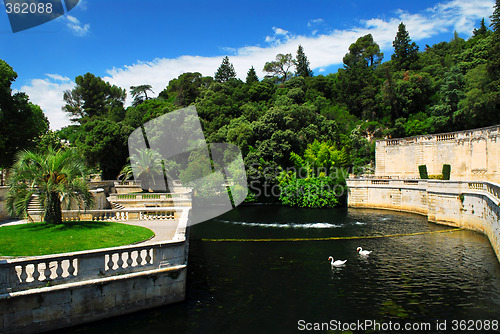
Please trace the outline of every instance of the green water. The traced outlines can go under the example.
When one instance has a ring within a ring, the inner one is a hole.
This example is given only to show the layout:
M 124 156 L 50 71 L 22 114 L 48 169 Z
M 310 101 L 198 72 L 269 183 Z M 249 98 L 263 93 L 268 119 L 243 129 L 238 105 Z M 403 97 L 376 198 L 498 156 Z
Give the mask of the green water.
M 238 208 L 218 218 L 191 227 L 187 296 L 185 302 L 73 328 L 72 332 L 83 333 L 299 333 L 299 320 L 312 324 L 335 321 L 350 322 L 369 320 L 404 324 L 427 322 L 433 325 L 446 320 L 449 331 L 454 320 L 500 320 L 500 266 L 486 237 L 477 233 L 464 231 L 389 238 L 292 242 L 213 242 L 201 240 L 207 238 L 306 238 L 340 236 L 365 236 L 434 231 L 450 228 L 430 223 L 423 216 L 385 211 L 357 209 L 330 209 L 324 210 L 296 209 L 273 206 L 249 206 Z M 346 266 L 332 269 L 328 260 L 329 256 L 347 261 Z M 374 252 L 364 259 L 356 253 L 358 245 Z M 440 331 L 433 327 L 432 333 Z

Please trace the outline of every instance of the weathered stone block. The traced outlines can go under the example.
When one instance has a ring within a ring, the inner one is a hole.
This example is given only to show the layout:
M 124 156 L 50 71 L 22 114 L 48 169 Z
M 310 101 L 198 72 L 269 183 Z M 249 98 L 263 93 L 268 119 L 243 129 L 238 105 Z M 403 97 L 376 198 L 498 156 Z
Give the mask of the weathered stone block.
M 65 304 L 45 304 L 45 306 L 38 308 L 33 310 L 33 322 L 37 323 L 49 321 L 54 320 L 64 321 L 65 317 L 67 314 L 67 309 Z
M 30 326 L 33 320 L 33 313 L 31 309 L 27 309 L 29 310 L 25 310 L 12 313 L 8 313 L 4 315 L 4 327 L 8 333 L 13 328 L 19 329 Z

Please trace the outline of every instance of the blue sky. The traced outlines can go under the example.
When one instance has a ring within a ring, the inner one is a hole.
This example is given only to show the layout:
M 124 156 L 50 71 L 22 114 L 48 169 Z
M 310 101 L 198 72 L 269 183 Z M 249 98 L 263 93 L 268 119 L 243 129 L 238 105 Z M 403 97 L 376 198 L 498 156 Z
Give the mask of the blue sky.
M 390 1 L 341 1 L 337 0 L 303 1 L 206 1 L 192 0 L 176 1 L 146 0 L 80 0 L 79 4 L 64 16 L 34 28 L 13 34 L 2 2 L 0 2 L 0 58 L 8 62 L 18 74 L 13 89 L 27 92 L 33 102 L 40 105 L 49 118 L 53 130 L 69 124 L 68 118 L 60 109 L 63 104 L 62 91 L 73 88 L 75 76 L 90 72 L 126 89 L 132 85 L 151 84 L 156 95 L 180 73 L 197 71 L 205 75 L 213 75 L 224 56 L 228 55 L 239 77 L 244 79 L 250 66 L 254 66 L 261 78 L 264 62 L 273 60 L 277 53 L 296 53 L 298 44 L 302 44 L 315 74 L 326 74 L 336 70 L 342 63 L 342 58 L 348 50 L 348 46 L 361 36 L 371 32 L 385 54 L 385 60 L 389 60 L 398 23 L 404 21 L 412 38 L 423 49 L 425 45 L 450 40 L 455 30 L 464 38 L 468 38 L 483 16 L 488 21 L 493 10 L 494 0 Z

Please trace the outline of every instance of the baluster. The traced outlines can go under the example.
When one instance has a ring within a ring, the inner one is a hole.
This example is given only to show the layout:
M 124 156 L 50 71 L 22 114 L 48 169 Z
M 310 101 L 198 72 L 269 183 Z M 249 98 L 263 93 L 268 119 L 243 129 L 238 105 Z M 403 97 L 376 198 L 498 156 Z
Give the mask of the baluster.
M 114 264 L 112 257 L 114 255 L 111 253 L 107 255 L 108 257 L 108 263 L 107 261 L 108 270 L 113 270 Z
M 34 265 L 34 270 L 32 276 L 34 280 L 35 281 L 39 281 L 39 277 L 41 276 L 39 270 L 38 265 L 36 262 Z
M 118 259 L 117 263 L 118 267 L 117 269 L 122 269 L 124 264 L 124 262 L 122 258 L 123 254 L 124 253 L 118 253 Z
M 69 264 L 68 271 L 69 277 L 73 277 L 75 276 L 74 274 L 76 270 L 75 266 L 74 265 L 74 258 L 70 258 L 69 260 Z
M 49 280 L 51 275 L 51 271 L 50 269 L 49 262 L 46 262 L 45 264 L 45 268 L 44 272 L 45 280 Z
M 128 257 L 126 262 L 127 264 L 127 268 L 130 268 L 131 267 L 133 262 L 132 257 L 132 251 L 128 252 L 127 251 L 127 255 Z
M 151 264 L 152 262 L 152 257 L 151 255 L 152 249 L 146 249 L 146 256 L 145 261 L 146 259 L 146 264 Z
M 137 253 L 137 259 L 136 257 L 137 266 L 141 266 L 142 264 L 143 259 L 141 255 L 142 251 L 143 250 L 138 250 Z
M 21 268 L 21 272 L 19 277 L 22 283 L 26 283 L 28 277 L 27 272 L 27 265 L 22 265 L 20 266 Z
M 63 271 L 62 264 L 62 260 L 57 260 L 56 278 L 62 278 Z

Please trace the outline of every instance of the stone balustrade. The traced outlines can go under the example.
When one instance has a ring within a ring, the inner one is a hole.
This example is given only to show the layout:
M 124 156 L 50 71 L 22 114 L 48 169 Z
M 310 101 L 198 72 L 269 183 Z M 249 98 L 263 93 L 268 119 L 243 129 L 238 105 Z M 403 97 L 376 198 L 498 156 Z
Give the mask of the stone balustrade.
M 481 232 L 487 235 L 500 262 L 500 185 L 494 182 L 480 181 L 460 181 L 400 179 L 348 179 L 347 183 L 349 191 L 348 206 L 360 208 L 375 208 L 417 213 L 427 216 L 429 221 L 447 225 L 469 229 Z
M 162 243 L 143 246 L 128 246 L 88 251 L 4 260 L 0 260 L 0 294 L 30 289 L 83 281 L 167 267 L 185 264 L 185 246 L 183 241 L 171 241 Z
M 192 206 L 191 191 L 179 193 L 138 193 L 116 194 L 112 194 L 106 199 L 116 208 L 122 209 L 127 208 L 125 209 L 136 207 L 161 207 L 184 206 Z
M 69 253 L 0 260 L 0 294 L 8 293 L 30 289 L 52 286 L 138 272 L 182 265 L 186 263 L 185 231 L 188 223 L 189 210 L 180 210 L 179 215 L 178 227 L 173 240 L 145 245 L 132 245 L 102 249 Z
M 77 221 L 116 221 L 139 220 L 172 220 L 180 217 L 185 207 L 142 207 L 133 207 L 129 208 L 123 209 L 99 210 L 62 210 L 62 220 L 66 222 Z M 30 220 L 34 222 L 40 222 L 43 217 L 43 213 L 40 211 L 30 211 L 29 215 Z

